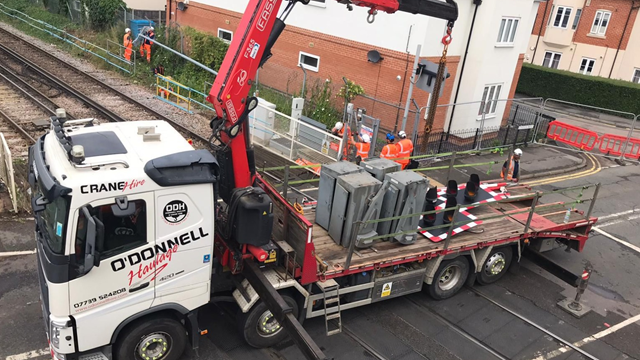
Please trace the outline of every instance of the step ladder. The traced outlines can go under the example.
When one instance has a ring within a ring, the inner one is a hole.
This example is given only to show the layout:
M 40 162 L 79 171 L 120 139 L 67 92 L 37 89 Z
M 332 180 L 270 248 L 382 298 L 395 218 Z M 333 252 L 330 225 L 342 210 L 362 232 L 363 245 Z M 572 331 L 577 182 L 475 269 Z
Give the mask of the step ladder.
M 339 285 L 334 279 L 329 279 L 323 282 L 317 282 L 317 284 L 323 292 L 323 301 L 325 321 L 326 335 L 329 336 L 337 334 L 342 332 L 341 312 L 340 305 L 340 296 Z M 337 320 L 337 327 L 330 330 L 329 324 L 330 320 Z M 328 307 L 333 308 L 334 303 L 337 308 L 337 312 L 328 313 Z M 334 295 L 330 293 L 335 292 Z

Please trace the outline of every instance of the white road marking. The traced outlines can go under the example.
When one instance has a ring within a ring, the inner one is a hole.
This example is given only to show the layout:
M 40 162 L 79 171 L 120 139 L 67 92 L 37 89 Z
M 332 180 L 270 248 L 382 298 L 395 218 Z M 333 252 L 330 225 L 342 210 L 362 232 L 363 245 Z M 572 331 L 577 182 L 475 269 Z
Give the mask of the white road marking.
M 606 220 L 606 219 L 615 218 L 626 215 L 636 212 L 635 208 L 631 210 L 621 212 L 598 217 L 599 221 Z
M 6 357 L 6 360 L 24 360 L 33 358 L 46 355 L 50 355 L 50 351 L 47 347 L 43 349 L 30 351 L 24 353 L 13 355 Z
M 621 329 L 638 321 L 640 321 L 640 314 L 639 314 L 615 325 L 600 332 L 585 338 L 577 342 L 573 343 L 573 346 L 580 347 L 606 336 L 616 332 Z M 565 353 L 572 350 L 570 347 L 566 346 L 557 349 L 544 355 L 541 355 L 531 360 L 547 360 L 556 357 Z
M 26 251 L 20 251 L 4 252 L 0 252 L 0 257 L 20 256 L 24 255 L 28 255 L 35 254 L 36 252 L 35 248 L 34 250 Z
M 618 238 L 601 229 L 598 227 L 593 227 L 593 230 L 608 238 L 617 242 L 639 253 L 640 253 L 640 247 Z
M 596 227 L 601 228 L 617 224 L 633 220 L 640 219 L 640 215 L 634 215 L 636 216 L 631 216 L 625 219 L 612 220 L 612 221 L 600 224 Z

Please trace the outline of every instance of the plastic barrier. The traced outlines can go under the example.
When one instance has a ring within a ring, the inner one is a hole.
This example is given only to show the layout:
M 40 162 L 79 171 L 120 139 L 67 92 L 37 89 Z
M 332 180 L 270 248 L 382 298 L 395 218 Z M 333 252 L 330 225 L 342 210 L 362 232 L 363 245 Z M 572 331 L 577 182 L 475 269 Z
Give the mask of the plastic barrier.
M 554 121 L 549 124 L 549 128 L 547 133 L 547 137 L 553 140 L 562 142 L 574 146 L 583 150 L 591 151 L 598 143 L 598 136 L 595 132 L 557 121 Z
M 610 134 L 604 134 L 600 139 L 599 150 L 604 154 L 608 155 L 621 156 L 623 149 L 625 152 L 624 157 L 628 158 L 639 159 L 640 157 L 640 139 L 630 138 L 626 149 L 623 148 L 628 137 Z

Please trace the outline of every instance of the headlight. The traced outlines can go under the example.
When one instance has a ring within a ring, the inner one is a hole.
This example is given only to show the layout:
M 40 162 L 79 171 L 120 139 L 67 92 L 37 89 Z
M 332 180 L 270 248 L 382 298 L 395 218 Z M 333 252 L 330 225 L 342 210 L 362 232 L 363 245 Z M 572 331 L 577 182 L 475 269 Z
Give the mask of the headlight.
M 61 331 L 67 328 L 67 322 L 63 323 L 52 321 L 50 323 L 50 341 L 53 346 L 56 350 L 60 348 L 60 335 Z

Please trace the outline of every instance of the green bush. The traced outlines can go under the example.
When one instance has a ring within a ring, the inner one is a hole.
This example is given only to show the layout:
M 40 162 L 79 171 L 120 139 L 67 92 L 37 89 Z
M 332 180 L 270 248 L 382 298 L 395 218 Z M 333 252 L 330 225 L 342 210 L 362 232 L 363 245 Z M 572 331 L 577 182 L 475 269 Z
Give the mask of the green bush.
M 640 113 L 640 85 L 626 81 L 608 79 L 596 76 L 585 75 L 528 64 L 524 63 L 517 87 L 517 92 L 523 94 L 535 97 L 551 98 L 570 102 L 637 114 Z

